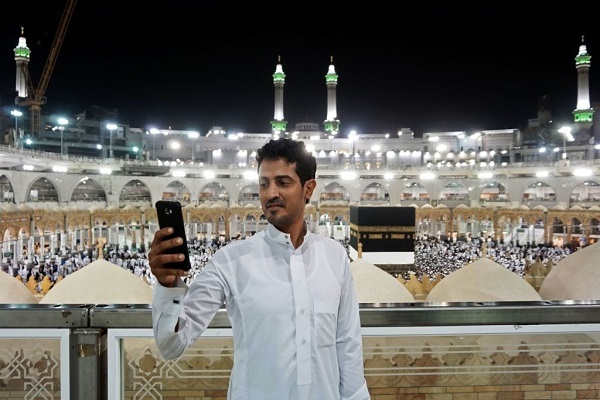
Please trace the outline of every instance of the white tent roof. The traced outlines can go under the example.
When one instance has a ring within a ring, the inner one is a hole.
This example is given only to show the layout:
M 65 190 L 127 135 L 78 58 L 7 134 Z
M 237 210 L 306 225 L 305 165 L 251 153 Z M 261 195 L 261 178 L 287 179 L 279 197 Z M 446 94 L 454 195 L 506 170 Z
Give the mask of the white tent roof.
M 536 290 L 525 280 L 513 272 L 488 258 L 481 258 L 453 272 L 440 281 L 431 291 L 426 298 L 426 302 L 463 302 L 486 301 L 538 301 L 542 300 Z
M 38 300 L 23 283 L 22 280 L 15 277 L 3 271 L 0 271 L 0 304 L 38 304 Z
M 585 247 L 569 255 L 561 260 L 553 267 L 544 280 L 540 289 L 540 294 L 543 299 L 548 300 L 600 300 L 600 241 L 591 245 Z
M 54 286 L 38 303 L 42 304 L 150 304 L 152 299 L 152 289 L 150 285 L 128 270 L 102 259 L 97 260 L 82 268 L 68 275 Z
M 360 258 L 350 263 L 350 268 L 358 295 L 359 303 L 393 303 L 414 302 L 414 298 L 407 288 L 390 274 L 365 260 Z

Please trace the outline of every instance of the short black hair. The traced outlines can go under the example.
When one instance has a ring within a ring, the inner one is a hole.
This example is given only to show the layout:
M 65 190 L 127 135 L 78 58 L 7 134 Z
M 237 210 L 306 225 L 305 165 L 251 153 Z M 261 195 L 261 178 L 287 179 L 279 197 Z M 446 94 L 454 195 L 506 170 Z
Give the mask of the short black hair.
M 280 138 L 276 139 L 272 139 L 257 151 L 256 160 L 258 164 L 256 169 L 259 169 L 263 160 L 271 160 L 284 159 L 290 163 L 295 163 L 296 174 L 299 176 L 302 187 L 308 180 L 315 179 L 317 166 L 315 157 L 306 150 L 305 142 L 286 138 Z

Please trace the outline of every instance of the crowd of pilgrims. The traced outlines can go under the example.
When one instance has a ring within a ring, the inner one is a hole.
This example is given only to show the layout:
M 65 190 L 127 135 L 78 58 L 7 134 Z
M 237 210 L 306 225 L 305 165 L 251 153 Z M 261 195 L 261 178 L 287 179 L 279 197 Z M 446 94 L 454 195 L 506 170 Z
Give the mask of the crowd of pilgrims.
M 485 256 L 515 273 L 521 277 L 525 275 L 529 266 L 538 261 L 547 266 L 556 264 L 571 253 L 573 249 L 572 245 L 562 246 L 550 246 L 542 244 L 537 244 L 526 243 L 521 245 L 513 242 L 500 242 L 489 239 L 475 239 L 468 241 L 441 240 L 435 237 L 422 236 L 415 242 L 414 261 L 415 269 L 404 273 L 402 277 L 406 280 L 410 278 L 410 275 L 413 271 L 419 280 L 426 275 L 431 279 L 438 275 L 445 277 L 457 269 Z
M 404 271 L 398 278 L 409 279 L 412 272 L 421 281 L 425 276 L 434 279 L 438 274 L 443 278 L 458 269 L 484 256 L 489 258 L 520 276 L 525 275 L 527 269 L 532 263 L 540 261 L 546 265 L 555 265 L 574 250 L 571 246 L 553 246 L 541 244 L 525 244 L 496 242 L 490 239 L 475 239 L 467 241 L 446 240 L 436 237 L 420 236 L 415 240 L 414 267 Z M 146 249 L 112 247 L 105 245 L 102 249 L 96 249 L 88 251 L 71 252 L 61 255 L 48 256 L 41 258 L 36 254 L 33 259 L 19 259 L 16 271 L 12 262 L 2 264 L 2 269 L 15 277 L 19 275 L 25 284 L 33 276 L 40 285 L 44 276 L 48 276 L 52 282 L 56 282 L 60 276 L 64 277 L 100 258 L 126 269 L 140 278 L 153 285 L 156 279 L 151 275 Z M 204 267 L 214 252 L 229 243 L 222 239 L 209 242 L 193 239 L 188 241 L 192 269 L 185 279 L 188 284 Z M 348 242 L 342 243 L 348 247 Z

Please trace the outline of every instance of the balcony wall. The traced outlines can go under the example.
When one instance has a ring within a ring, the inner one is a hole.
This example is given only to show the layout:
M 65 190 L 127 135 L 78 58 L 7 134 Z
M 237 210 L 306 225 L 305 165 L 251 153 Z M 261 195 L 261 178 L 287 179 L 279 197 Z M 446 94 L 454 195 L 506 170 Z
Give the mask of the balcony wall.
M 372 399 L 469 400 L 498 399 L 596 399 L 600 397 L 600 302 L 592 301 L 544 302 L 362 304 L 360 312 L 363 329 L 365 372 Z M 177 360 L 165 361 L 159 355 L 152 336 L 150 307 L 139 305 L 0 305 L 0 399 L 110 399 L 225 399 L 233 358 L 231 329 L 224 308 L 219 312 L 204 335 Z

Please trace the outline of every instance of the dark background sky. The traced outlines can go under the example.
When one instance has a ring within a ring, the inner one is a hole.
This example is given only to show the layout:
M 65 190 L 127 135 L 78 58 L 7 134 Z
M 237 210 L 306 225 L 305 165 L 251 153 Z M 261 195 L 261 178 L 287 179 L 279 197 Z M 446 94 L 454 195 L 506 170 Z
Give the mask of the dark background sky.
M 554 119 L 568 122 L 576 105 L 577 79 L 574 61 L 583 34 L 593 62 L 590 71 L 590 98 L 592 103 L 600 100 L 600 25 L 581 9 L 548 11 L 552 18 L 512 7 L 482 10 L 448 8 L 441 9 L 429 4 L 406 10 L 378 5 L 361 4 L 361 8 L 343 10 L 335 4 L 324 4 L 318 7 L 291 5 L 288 11 L 274 7 L 240 8 L 230 3 L 220 5 L 174 0 L 155 4 L 131 2 L 78 0 L 46 92 L 47 102 L 41 112 L 75 114 L 92 105 L 119 110 L 119 122 L 145 128 L 197 129 L 204 133 L 213 126 L 222 126 L 230 131 L 269 132 L 274 112 L 274 93 L 272 76 L 280 54 L 285 75 L 284 112 L 290 130 L 296 122 L 323 122 L 327 112 L 325 77 L 331 56 L 339 76 L 337 91 L 337 111 L 343 137 L 353 128 L 362 133 L 392 132 L 404 127 L 413 129 L 419 137 L 423 132 L 438 131 L 520 128 L 537 115 L 539 97 L 547 94 Z M 6 108 L 14 102 L 15 67 L 14 54 L 22 25 L 32 54 L 29 66 L 35 85 L 39 79 L 66 1 L 48 0 L 39 3 L 19 1 L 0 27 L 0 99 Z

